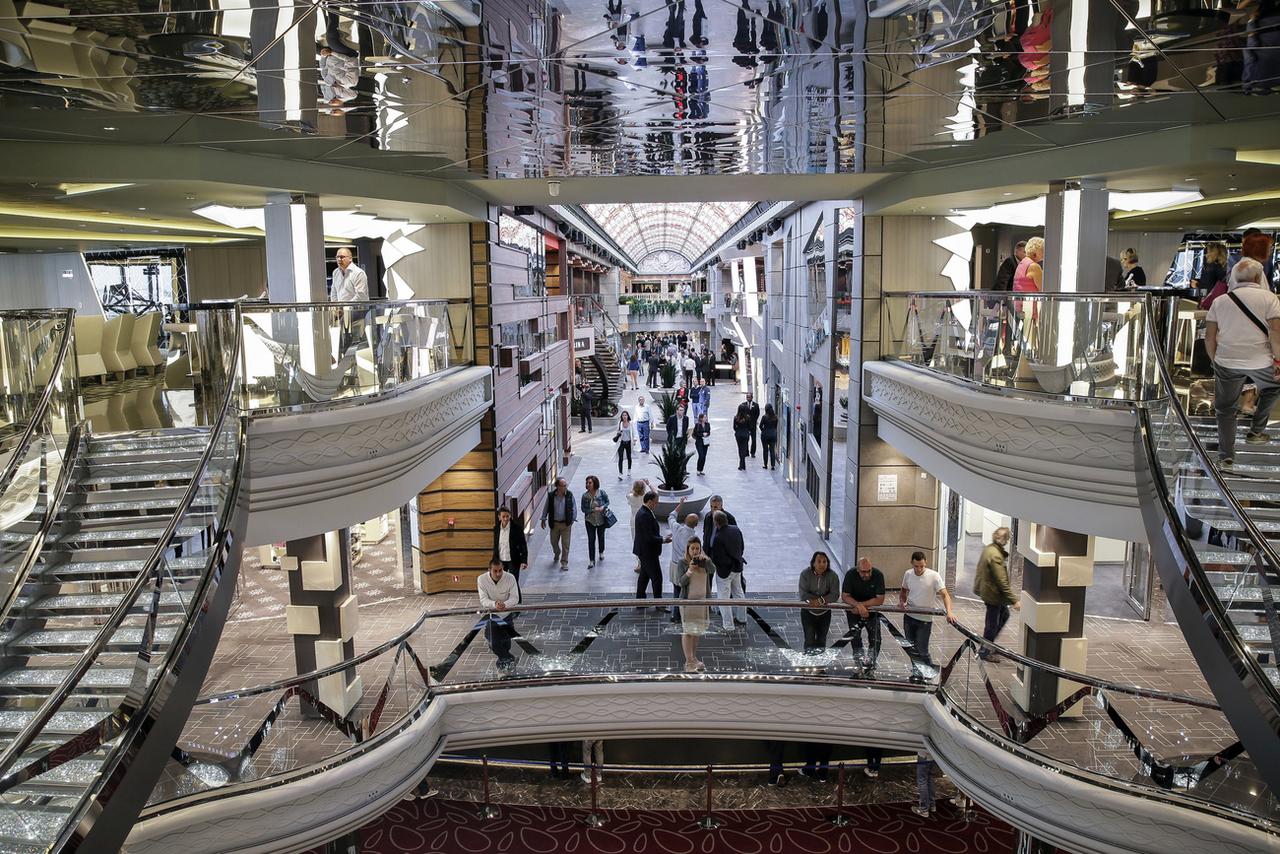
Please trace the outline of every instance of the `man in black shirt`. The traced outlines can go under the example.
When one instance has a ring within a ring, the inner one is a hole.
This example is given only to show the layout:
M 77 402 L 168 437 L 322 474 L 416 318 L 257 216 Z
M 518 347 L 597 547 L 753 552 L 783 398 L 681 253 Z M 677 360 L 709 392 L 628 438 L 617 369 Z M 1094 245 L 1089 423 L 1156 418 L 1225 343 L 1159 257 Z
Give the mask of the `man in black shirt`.
M 650 352 L 648 360 L 648 365 L 647 388 L 656 388 L 660 378 L 661 358 L 656 348 Z
M 1013 255 L 1006 257 L 1001 263 L 995 277 L 992 289 L 998 291 L 1011 291 L 1015 274 L 1018 266 L 1025 256 L 1025 241 L 1020 241 L 1015 244 Z
M 865 661 L 866 674 L 870 675 L 876 664 L 881 645 L 880 614 L 869 609 L 883 604 L 885 596 L 885 580 L 881 571 L 873 567 L 870 560 L 864 557 L 860 559 L 855 570 L 847 573 L 842 584 L 842 601 L 856 610 L 846 612 L 849 627 L 850 647 L 856 662 L 863 659 L 863 648 L 862 633 L 865 628 L 870 652 Z
M 750 432 L 750 457 L 755 459 L 757 450 L 757 429 L 761 412 L 759 405 L 754 400 L 753 393 L 748 390 L 744 404 L 748 418 L 748 425 Z

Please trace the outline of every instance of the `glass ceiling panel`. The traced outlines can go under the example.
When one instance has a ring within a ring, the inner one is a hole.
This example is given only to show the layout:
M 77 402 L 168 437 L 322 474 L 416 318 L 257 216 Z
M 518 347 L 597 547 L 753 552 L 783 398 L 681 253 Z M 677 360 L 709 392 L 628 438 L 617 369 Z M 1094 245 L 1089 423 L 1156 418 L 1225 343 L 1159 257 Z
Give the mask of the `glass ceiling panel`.
M 660 257 L 669 260 L 669 256 L 661 253 L 674 253 L 690 262 L 701 254 L 729 229 L 751 206 L 753 202 L 697 202 L 693 203 L 627 203 L 586 205 L 585 209 L 607 234 L 646 270 L 643 259 Z

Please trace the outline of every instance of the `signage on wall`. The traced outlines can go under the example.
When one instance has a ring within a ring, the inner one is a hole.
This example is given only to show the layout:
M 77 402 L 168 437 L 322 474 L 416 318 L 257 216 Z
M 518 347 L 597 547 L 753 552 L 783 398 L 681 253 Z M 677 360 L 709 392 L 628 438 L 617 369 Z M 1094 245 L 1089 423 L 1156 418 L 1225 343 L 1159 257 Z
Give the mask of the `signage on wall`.
M 877 476 L 877 502 L 884 503 L 891 503 L 898 501 L 898 474 L 881 474 Z

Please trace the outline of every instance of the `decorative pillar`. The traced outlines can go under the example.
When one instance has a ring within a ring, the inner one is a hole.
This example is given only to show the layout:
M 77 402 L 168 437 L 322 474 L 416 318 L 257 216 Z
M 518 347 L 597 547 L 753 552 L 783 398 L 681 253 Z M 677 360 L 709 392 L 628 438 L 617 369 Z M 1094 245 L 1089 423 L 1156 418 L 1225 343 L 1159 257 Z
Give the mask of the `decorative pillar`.
M 1055 667 L 1082 673 L 1086 672 L 1088 643 L 1084 634 L 1085 594 L 1093 579 L 1095 541 L 1093 536 L 1023 521 L 1019 526 L 1018 550 L 1024 558 L 1022 599 L 1024 655 Z M 1080 684 L 1019 666 L 1012 689 L 1013 698 L 1030 715 L 1044 714 L 1079 689 Z M 1064 716 L 1079 716 L 1082 703 L 1077 703 L 1064 712 Z
M 294 636 L 295 662 L 298 674 L 329 667 L 354 657 L 354 636 L 358 628 L 358 599 L 352 590 L 349 533 L 346 528 L 324 534 L 287 541 L 285 554 L 280 561 L 282 569 L 289 572 L 290 603 L 286 609 L 287 630 Z M 352 668 L 319 679 L 314 688 L 319 701 L 339 715 L 346 716 L 360 700 L 363 680 Z M 304 711 L 313 711 L 304 703 Z
M 1108 194 L 1105 182 L 1092 179 L 1051 182 L 1046 204 L 1045 255 L 1043 266 L 1044 291 L 1099 293 L 1104 291 L 1108 240 Z
M 326 273 L 322 212 L 317 195 L 270 193 L 264 209 L 264 221 L 266 240 L 268 295 L 272 303 L 319 302 L 327 301 Z

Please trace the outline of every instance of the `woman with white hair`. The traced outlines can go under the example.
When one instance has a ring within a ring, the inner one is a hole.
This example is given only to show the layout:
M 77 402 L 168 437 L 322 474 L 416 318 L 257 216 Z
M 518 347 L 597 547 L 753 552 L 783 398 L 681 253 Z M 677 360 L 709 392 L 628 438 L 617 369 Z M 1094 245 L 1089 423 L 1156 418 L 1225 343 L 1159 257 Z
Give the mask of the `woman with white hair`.
M 1236 264 L 1231 273 L 1228 291 L 1224 297 L 1214 301 L 1207 314 L 1205 343 L 1215 374 L 1214 407 L 1217 421 L 1219 466 L 1233 466 L 1240 396 L 1247 380 L 1258 387 L 1259 396 L 1246 437 L 1247 444 L 1265 444 L 1269 439 L 1266 431 L 1272 407 L 1280 396 L 1280 299 L 1265 286 L 1264 267 L 1256 260 L 1245 258 Z

